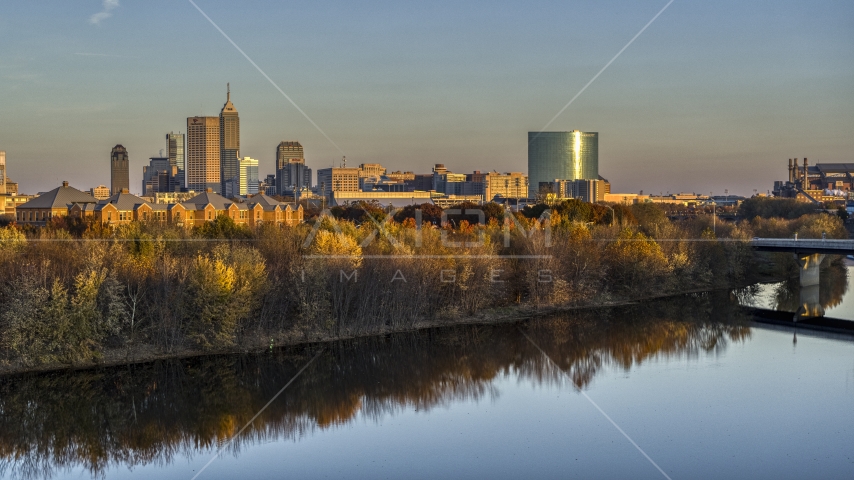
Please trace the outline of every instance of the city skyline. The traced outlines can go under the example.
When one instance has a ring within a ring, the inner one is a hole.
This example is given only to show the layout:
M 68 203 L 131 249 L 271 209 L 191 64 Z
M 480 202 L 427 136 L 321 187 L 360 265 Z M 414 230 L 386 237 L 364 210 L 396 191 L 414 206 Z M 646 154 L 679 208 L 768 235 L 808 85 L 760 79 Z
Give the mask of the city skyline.
M 456 5 L 444 3 L 407 10 L 402 7 L 372 3 L 357 7 L 339 3 L 293 7 L 255 1 L 240 9 L 214 1 L 196 3 L 328 133 L 353 164 L 380 163 L 394 170 L 426 171 L 439 159 L 457 171 L 483 170 L 526 171 L 526 132 L 539 130 L 667 2 L 573 2 L 570 6 L 546 1 L 529 10 L 520 2 Z M 772 179 L 785 177 L 779 160 L 807 156 L 814 162 L 847 162 L 854 142 L 846 132 L 854 125 L 852 5 L 828 2 L 822 8 L 785 1 L 772 6 L 731 2 L 702 6 L 676 1 L 549 127 L 549 131 L 597 131 L 601 133 L 600 173 L 620 191 L 763 192 L 772 189 Z M 92 1 L 89 9 L 59 2 L 10 6 L 1 22 L 10 45 L 0 55 L 0 74 L 11 94 L 0 127 L 0 149 L 7 151 L 7 172 L 28 194 L 51 189 L 65 179 L 84 188 L 110 183 L 104 161 L 108 147 L 122 143 L 130 153 L 130 185 L 140 185 L 142 166 L 161 149 L 165 132 L 185 131 L 184 120 L 192 115 L 214 116 L 227 81 L 240 93 L 242 133 L 240 155 L 259 159 L 261 173 L 274 172 L 273 143 L 297 139 L 306 147 L 306 163 L 315 170 L 337 164 L 342 155 L 239 54 L 189 3 L 177 3 L 168 19 L 159 14 L 165 3 L 122 4 L 94 24 L 90 19 L 102 6 Z M 295 18 L 289 37 L 267 27 L 287 15 Z

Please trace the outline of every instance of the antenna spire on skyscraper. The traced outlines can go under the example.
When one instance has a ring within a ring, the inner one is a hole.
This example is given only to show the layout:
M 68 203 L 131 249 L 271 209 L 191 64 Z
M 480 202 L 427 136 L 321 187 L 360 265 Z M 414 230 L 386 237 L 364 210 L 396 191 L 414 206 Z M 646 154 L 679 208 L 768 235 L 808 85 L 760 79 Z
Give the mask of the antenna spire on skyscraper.
M 227 101 L 230 101 L 230 83 L 227 83 Z

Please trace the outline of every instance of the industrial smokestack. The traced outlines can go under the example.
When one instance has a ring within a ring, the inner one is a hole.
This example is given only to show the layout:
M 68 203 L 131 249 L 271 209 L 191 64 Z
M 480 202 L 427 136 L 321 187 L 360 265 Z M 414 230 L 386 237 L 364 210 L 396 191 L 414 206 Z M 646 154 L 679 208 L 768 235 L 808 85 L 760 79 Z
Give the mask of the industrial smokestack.
M 808 165 L 808 160 L 805 156 L 803 166 L 803 184 L 802 188 L 805 190 L 809 189 Z
M 794 180 L 793 164 L 793 160 L 791 157 L 789 160 L 788 166 L 788 170 L 789 174 L 788 180 L 791 184 Z

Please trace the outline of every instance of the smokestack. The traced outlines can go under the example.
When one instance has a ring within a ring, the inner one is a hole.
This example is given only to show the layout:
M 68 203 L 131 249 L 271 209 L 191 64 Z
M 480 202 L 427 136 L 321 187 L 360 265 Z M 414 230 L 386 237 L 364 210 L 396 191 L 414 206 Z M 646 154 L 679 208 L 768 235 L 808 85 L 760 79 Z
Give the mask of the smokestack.
M 805 156 L 803 166 L 803 184 L 802 188 L 805 190 L 809 189 L 808 165 L 808 160 Z
M 789 159 L 788 168 L 789 176 L 788 180 L 791 184 L 794 180 L 793 171 L 793 159 L 791 158 Z

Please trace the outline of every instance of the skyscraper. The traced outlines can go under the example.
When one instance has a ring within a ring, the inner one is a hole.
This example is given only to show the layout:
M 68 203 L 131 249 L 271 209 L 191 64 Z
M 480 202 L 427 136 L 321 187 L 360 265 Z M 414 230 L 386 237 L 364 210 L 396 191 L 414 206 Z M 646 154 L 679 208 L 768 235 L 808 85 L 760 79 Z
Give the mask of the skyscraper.
M 186 186 L 186 180 L 185 171 L 186 167 L 185 150 L 185 138 L 184 134 L 171 132 L 166 135 L 168 157 L 170 165 L 177 168 L 178 173 L 176 179 L 177 185 L 182 188 Z
M 259 181 L 258 160 L 249 157 L 245 157 L 240 160 L 240 175 L 239 194 L 242 196 L 259 194 Z
M 239 187 L 240 167 L 239 163 L 240 137 L 240 129 L 238 113 L 230 99 L 230 83 L 227 87 L 227 100 L 222 109 L 219 117 L 220 139 L 221 185 L 221 194 L 227 198 L 231 198 L 239 194 Z
M 220 138 L 220 119 L 216 117 L 191 117 L 187 119 L 186 178 L 187 189 L 199 192 L 204 192 L 206 188 L 211 188 L 214 192 L 221 193 Z
M 128 153 L 125 147 L 121 145 L 116 145 L 111 152 L 111 191 L 114 195 L 122 192 L 123 189 L 129 189 L 129 166 Z
M 277 188 L 280 195 L 291 191 L 291 186 L 297 189 L 306 188 L 310 188 L 312 183 L 312 170 L 305 165 L 304 150 L 301 144 L 297 141 L 282 141 L 277 147 L 276 156 Z
M 177 166 L 172 165 L 170 157 L 151 157 L 149 166 L 143 166 L 142 194 L 146 196 L 152 196 L 156 193 L 181 191 L 178 182 L 178 173 Z
M 528 132 L 528 159 L 529 190 L 531 198 L 535 196 L 541 182 L 551 182 L 558 180 L 598 179 L 598 132 L 583 132 L 577 130 L 569 132 Z
M 0 151 L 0 195 L 4 195 L 7 193 L 6 190 L 6 151 Z M 4 205 L 0 207 L 5 208 L 5 199 L 4 201 Z

